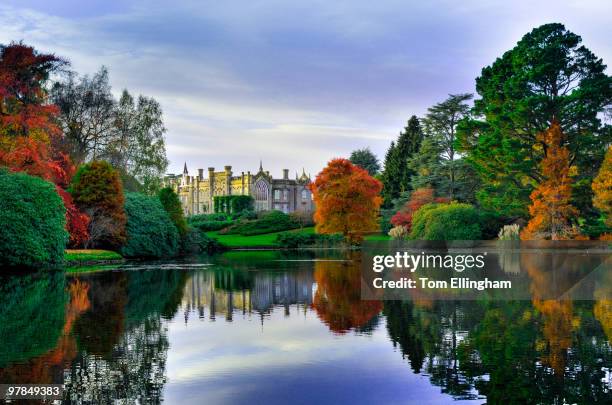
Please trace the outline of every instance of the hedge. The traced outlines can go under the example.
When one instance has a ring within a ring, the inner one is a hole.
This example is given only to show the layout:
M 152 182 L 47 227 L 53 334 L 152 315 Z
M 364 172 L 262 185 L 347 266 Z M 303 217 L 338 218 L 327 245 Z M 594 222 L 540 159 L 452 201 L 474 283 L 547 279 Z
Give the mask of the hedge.
M 411 233 L 409 238 L 420 240 L 480 240 L 482 235 L 481 227 L 479 223 L 480 218 L 475 208 L 469 204 L 451 203 L 449 204 L 427 204 L 417 210 L 413 217 Z
M 29 267 L 27 268 L 54 266 L 62 263 L 65 249 L 69 236 L 66 230 L 66 211 L 61 198 L 56 191 L 56 187 L 51 183 L 23 173 L 12 173 L 4 169 L 0 169 L 0 265 L 11 267 Z
M 122 255 L 126 257 L 155 258 L 172 257 L 178 253 L 179 245 L 179 235 L 178 231 L 158 198 L 136 193 L 126 193 L 125 208 L 127 216 L 127 223 L 126 228 L 127 240 L 121 251 Z
M 258 235 L 295 229 L 300 227 L 300 222 L 294 218 L 280 211 L 271 211 L 263 215 L 260 219 L 240 222 L 221 233 L 228 234 L 238 234 L 246 236 Z
M 295 249 L 308 246 L 313 247 L 313 246 L 324 247 L 337 246 L 343 244 L 345 240 L 342 234 L 321 234 L 302 232 L 284 232 L 277 235 L 276 242 L 280 247 L 291 249 Z

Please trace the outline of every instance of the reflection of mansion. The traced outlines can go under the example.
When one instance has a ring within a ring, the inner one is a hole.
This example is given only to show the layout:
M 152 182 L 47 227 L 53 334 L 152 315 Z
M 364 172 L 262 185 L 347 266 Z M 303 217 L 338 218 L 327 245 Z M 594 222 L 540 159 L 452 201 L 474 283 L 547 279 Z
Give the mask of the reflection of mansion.
M 274 307 L 284 307 L 285 314 L 289 315 L 289 305 L 306 308 L 312 304 L 313 288 L 314 282 L 311 272 L 297 272 L 274 274 L 258 274 L 254 276 L 252 290 L 238 290 L 234 291 L 215 288 L 215 274 L 211 272 L 195 272 L 186 284 L 183 296 L 183 306 L 185 310 L 185 321 L 189 320 L 189 312 L 197 311 L 198 317 L 203 319 L 207 315 L 213 321 L 217 315 L 224 316 L 227 321 L 231 321 L 235 313 L 249 314 L 256 313 L 262 315 L 271 312 Z
M 312 199 L 308 186 L 311 178 L 303 171 L 301 177 L 296 173 L 295 179 L 289 179 L 289 169 L 283 169 L 283 177 L 279 179 L 273 178 L 268 171 L 264 171 L 261 164 L 258 172 L 253 175 L 250 171 L 246 173 L 242 172 L 239 176 L 234 176 L 230 166 L 225 166 L 223 171 L 215 172 L 213 167 L 208 167 L 208 178 L 204 178 L 204 169 L 198 169 L 198 176 L 189 176 L 186 163 L 182 175 L 167 175 L 164 182 L 175 189 L 180 199 L 186 215 L 210 213 L 214 211 L 214 196 L 247 195 L 253 196 L 255 211 L 279 210 L 287 213 L 297 211 L 312 211 Z

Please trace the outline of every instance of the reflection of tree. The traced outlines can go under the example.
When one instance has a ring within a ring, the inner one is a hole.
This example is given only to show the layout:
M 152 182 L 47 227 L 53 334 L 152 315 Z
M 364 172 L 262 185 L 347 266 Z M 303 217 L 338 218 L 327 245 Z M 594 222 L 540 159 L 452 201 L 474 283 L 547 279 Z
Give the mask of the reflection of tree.
M 66 392 L 64 400 L 68 403 L 80 403 L 84 402 L 107 403 L 128 399 L 139 403 L 159 403 L 165 381 L 165 365 L 168 347 L 167 328 L 161 318 L 170 318 L 175 315 L 181 300 L 187 274 L 180 271 L 134 271 L 132 272 L 96 274 L 86 278 L 91 285 L 90 294 L 92 304 L 91 311 L 83 315 L 77 322 L 79 329 L 75 328 L 81 352 L 65 375 Z M 104 316 L 111 318 L 105 321 L 109 332 L 94 338 L 95 333 L 104 333 L 98 324 Z
M 353 261 L 340 262 L 316 261 L 315 266 L 314 277 L 317 284 L 317 289 L 313 301 L 313 306 L 318 316 L 334 333 L 345 333 L 349 330 L 362 327 L 372 320 L 382 309 L 382 301 L 361 301 L 361 279 L 359 262 Z
M 89 287 L 86 283 L 82 283 L 78 280 L 73 280 L 68 287 L 70 298 L 64 309 L 64 325 L 58 338 L 55 347 L 43 355 L 31 358 L 24 362 L 15 364 L 0 371 L 0 381 L 4 382 L 25 383 L 50 383 L 61 382 L 61 376 L 60 374 L 65 366 L 76 357 L 77 349 L 75 340 L 71 333 L 75 320 L 85 311 L 89 308 L 90 304 L 87 294 Z M 39 311 L 44 312 L 43 308 L 39 308 Z

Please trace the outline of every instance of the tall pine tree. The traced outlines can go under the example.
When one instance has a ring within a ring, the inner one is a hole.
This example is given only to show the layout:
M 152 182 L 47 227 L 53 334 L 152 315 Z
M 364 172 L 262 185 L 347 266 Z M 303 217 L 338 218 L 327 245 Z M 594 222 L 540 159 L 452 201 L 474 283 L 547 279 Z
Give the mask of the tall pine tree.
M 419 150 L 423 137 L 423 132 L 420 125 L 419 119 L 413 115 L 408 121 L 406 126 L 399 136 L 397 143 L 392 142 L 388 151 L 385 157 L 384 168 L 382 179 L 384 187 L 383 192 L 384 203 L 387 207 L 391 205 L 392 200 L 399 197 L 401 193 L 410 190 L 410 182 L 411 178 L 414 173 L 408 164 L 408 160 Z

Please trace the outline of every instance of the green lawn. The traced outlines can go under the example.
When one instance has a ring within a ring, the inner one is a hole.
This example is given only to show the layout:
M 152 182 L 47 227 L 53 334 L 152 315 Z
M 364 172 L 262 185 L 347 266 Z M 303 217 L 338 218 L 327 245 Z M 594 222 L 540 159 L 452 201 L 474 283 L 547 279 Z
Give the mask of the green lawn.
M 314 226 L 301 229 L 297 229 L 289 231 L 278 232 L 252 236 L 232 235 L 227 235 L 219 234 L 219 232 L 206 232 L 207 235 L 217 240 L 221 244 L 231 248 L 240 247 L 265 247 L 276 246 L 275 240 L 278 234 L 286 232 L 293 232 L 314 233 Z
M 365 241 L 386 241 L 391 239 L 392 238 L 388 235 L 380 234 L 373 234 L 371 235 L 366 235 L 364 238 Z
M 123 258 L 120 254 L 112 251 L 105 250 L 83 249 L 81 250 L 65 250 L 64 258 L 66 262 L 71 263 L 75 263 L 96 261 L 117 260 L 122 260 Z

